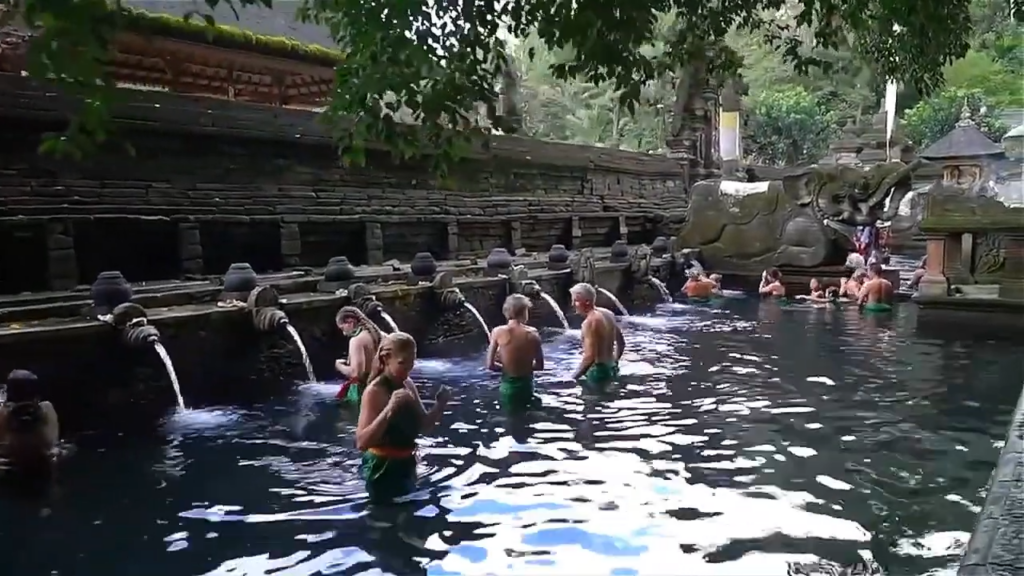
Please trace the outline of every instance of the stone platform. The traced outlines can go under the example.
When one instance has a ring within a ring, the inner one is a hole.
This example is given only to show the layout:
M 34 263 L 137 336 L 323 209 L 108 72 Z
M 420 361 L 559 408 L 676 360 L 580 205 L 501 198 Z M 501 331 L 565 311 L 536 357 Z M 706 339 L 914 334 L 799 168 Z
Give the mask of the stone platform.
M 1024 573 L 1024 393 L 1022 393 L 1015 410 L 1007 436 L 989 484 L 987 497 L 957 574 L 961 576 L 1018 576 Z

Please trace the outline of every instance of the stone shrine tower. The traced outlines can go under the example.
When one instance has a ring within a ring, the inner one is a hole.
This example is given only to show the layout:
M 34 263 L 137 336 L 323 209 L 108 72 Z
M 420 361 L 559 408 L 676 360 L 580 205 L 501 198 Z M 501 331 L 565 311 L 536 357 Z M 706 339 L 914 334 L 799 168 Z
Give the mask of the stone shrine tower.
M 1003 149 L 984 134 L 971 118 L 969 109 L 965 103 L 961 113 L 961 118 L 954 129 L 920 153 L 920 157 L 938 164 L 942 167 L 942 183 L 945 187 L 960 190 L 967 196 L 987 196 L 993 192 L 990 183 L 993 179 L 992 168 L 993 161 L 1003 157 Z
M 885 130 L 886 120 L 885 109 L 881 109 L 868 121 L 858 125 L 848 120 L 842 131 L 841 137 L 830 145 L 828 154 L 818 162 L 823 165 L 833 165 L 840 164 L 861 166 L 865 168 L 890 160 L 898 160 L 908 163 L 915 159 L 915 147 L 903 136 L 898 117 L 895 123 L 887 155 Z

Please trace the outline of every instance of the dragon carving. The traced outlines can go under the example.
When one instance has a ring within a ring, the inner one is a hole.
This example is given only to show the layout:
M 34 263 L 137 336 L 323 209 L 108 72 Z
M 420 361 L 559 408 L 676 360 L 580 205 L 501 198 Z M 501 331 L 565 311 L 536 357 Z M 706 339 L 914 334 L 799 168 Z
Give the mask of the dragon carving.
M 809 167 L 784 175 L 781 180 L 745 184 L 712 180 L 697 183 L 692 190 L 687 222 L 677 240 L 677 245 L 698 249 L 710 268 L 737 272 L 762 270 L 771 266 L 807 268 L 842 264 L 853 245 L 853 234 L 857 226 L 872 225 L 881 220 L 891 220 L 896 214 L 903 197 L 911 190 L 912 175 L 924 162 L 918 160 L 908 164 L 897 161 L 875 165 L 867 171 L 851 166 Z

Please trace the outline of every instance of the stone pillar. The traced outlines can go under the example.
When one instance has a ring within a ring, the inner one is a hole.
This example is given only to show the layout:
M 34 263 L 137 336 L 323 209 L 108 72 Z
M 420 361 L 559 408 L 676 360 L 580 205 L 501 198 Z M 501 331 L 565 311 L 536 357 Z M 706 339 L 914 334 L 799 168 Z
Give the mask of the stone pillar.
M 949 281 L 945 274 L 946 250 L 946 235 L 926 235 L 926 251 L 927 257 L 926 272 L 919 284 L 918 292 L 921 296 L 930 297 L 947 297 L 949 293 Z
M 618 218 L 618 239 L 623 241 L 627 241 L 628 235 L 628 228 L 625 216 L 621 215 Z
M 367 265 L 376 266 L 383 264 L 384 260 L 383 245 L 383 237 L 381 224 L 377 222 L 367 222 L 364 229 L 366 250 L 367 252 L 366 257 Z
M 522 246 L 521 222 L 517 220 L 513 220 L 508 222 L 510 244 L 509 251 L 514 255 Z
M 963 266 L 963 255 L 961 234 L 945 234 L 944 239 L 945 246 L 944 253 L 943 272 L 952 284 L 968 284 L 972 283 L 969 269 L 965 270 Z
M 199 224 L 194 222 L 183 222 L 178 224 L 178 235 L 179 257 L 181 264 L 181 271 L 183 275 L 202 275 L 204 266 Z
M 579 243 L 582 237 L 582 232 L 580 224 L 580 216 L 571 216 L 571 229 L 572 245 L 572 249 L 580 249 Z
M 79 275 L 73 235 L 70 224 L 66 222 L 56 221 L 46 223 L 46 237 L 48 256 L 48 267 L 49 289 L 56 291 L 60 291 L 73 289 L 78 285 Z
M 448 257 L 454 259 L 455 255 L 459 252 L 459 243 L 460 239 L 459 234 L 459 227 L 457 221 L 452 221 L 447 224 L 447 243 Z
M 1000 298 L 1020 301 L 1024 301 L 1024 232 L 1009 233 L 1004 236 L 1004 266 L 1000 280 L 998 294 Z
M 280 227 L 281 249 L 282 261 L 285 268 L 300 266 L 301 246 L 301 234 L 297 223 L 291 223 L 281 222 Z

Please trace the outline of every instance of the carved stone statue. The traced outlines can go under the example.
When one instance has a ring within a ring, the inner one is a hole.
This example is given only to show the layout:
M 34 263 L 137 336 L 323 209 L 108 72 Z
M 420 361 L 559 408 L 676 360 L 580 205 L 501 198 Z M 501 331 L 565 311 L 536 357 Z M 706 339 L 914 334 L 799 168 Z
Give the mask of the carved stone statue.
M 697 183 L 692 190 L 687 222 L 677 239 L 677 246 L 699 249 L 709 268 L 734 272 L 756 272 L 772 266 L 809 268 L 843 264 L 848 253 L 852 250 L 855 227 L 892 219 L 902 199 L 911 189 L 912 174 L 923 162 L 917 161 L 908 164 L 895 161 L 876 165 L 867 171 L 850 166 L 812 167 L 785 175 L 782 179 L 768 182 L 745 183 L 710 180 Z

